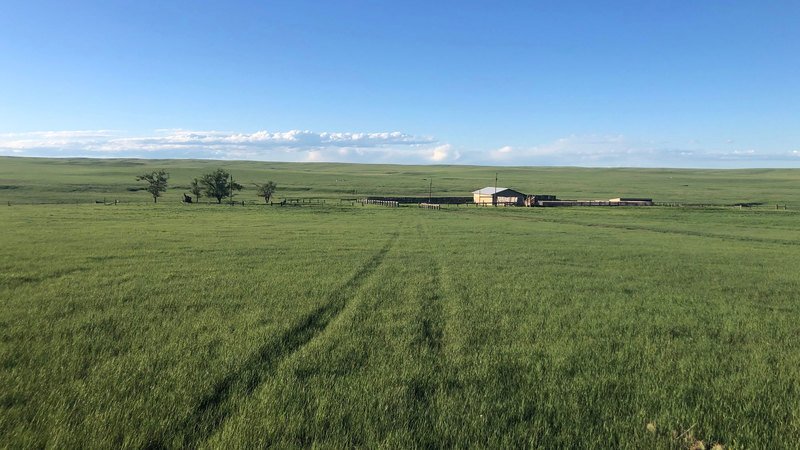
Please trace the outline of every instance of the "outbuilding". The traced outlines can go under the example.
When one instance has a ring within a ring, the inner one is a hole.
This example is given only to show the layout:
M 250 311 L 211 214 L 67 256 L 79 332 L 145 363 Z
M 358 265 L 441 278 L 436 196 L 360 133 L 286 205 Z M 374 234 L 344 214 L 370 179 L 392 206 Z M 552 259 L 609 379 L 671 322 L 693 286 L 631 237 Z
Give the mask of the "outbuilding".
M 485 188 L 473 191 L 473 202 L 479 205 L 523 205 L 526 195 L 512 189 L 501 187 L 485 187 Z

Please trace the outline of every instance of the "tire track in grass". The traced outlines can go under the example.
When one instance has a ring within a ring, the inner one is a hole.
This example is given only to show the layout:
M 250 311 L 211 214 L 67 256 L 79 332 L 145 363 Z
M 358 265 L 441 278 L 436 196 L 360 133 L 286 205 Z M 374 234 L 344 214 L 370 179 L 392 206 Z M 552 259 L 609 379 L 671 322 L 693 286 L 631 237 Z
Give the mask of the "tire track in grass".
M 420 327 L 419 334 L 411 343 L 418 354 L 420 371 L 409 380 L 408 393 L 415 422 L 410 423 L 409 427 L 417 437 L 417 444 L 422 447 L 434 447 L 437 434 L 435 421 L 437 417 L 435 399 L 442 385 L 442 351 L 444 336 L 444 318 L 442 280 L 442 267 L 436 255 L 431 253 L 435 251 L 429 233 L 419 224 L 417 228 L 421 241 L 429 253 L 425 256 L 429 263 L 423 266 L 430 269 L 429 276 L 423 277 L 429 285 L 424 287 L 419 314 Z
M 313 311 L 281 336 L 265 343 L 237 369 L 215 384 L 211 392 L 202 398 L 193 412 L 178 424 L 176 435 L 183 437 L 183 447 L 196 447 L 199 442 L 208 438 L 225 421 L 232 411 L 236 396 L 252 394 L 258 386 L 262 384 L 269 375 L 273 374 L 279 362 L 298 350 L 326 329 L 329 324 L 342 312 L 356 292 L 365 282 L 367 278 L 381 266 L 386 256 L 397 240 L 399 233 L 396 232 L 381 249 L 362 265 L 349 280 L 329 294 L 323 305 Z M 155 440 L 147 447 L 152 448 L 162 448 L 171 447 Z

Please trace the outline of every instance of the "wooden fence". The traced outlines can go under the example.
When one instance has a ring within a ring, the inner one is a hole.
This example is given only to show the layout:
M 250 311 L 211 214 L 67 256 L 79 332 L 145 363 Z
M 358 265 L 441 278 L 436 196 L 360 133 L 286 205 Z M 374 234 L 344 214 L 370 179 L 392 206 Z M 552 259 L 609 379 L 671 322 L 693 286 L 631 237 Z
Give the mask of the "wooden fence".
M 439 210 L 441 209 L 441 205 L 440 204 L 426 203 L 419 203 L 419 207 L 425 209 L 432 209 Z
M 390 207 L 399 207 L 399 201 L 391 201 L 367 199 L 361 199 L 362 206 L 368 205 L 376 205 Z
M 555 201 L 541 201 L 537 202 L 537 206 L 546 207 L 560 207 L 583 206 L 652 206 L 654 202 L 644 201 L 586 201 L 564 200 L 559 200 Z
M 440 204 L 465 204 L 473 202 L 473 197 L 431 197 L 427 196 L 421 197 L 401 197 L 399 196 L 389 197 L 369 196 L 365 198 L 371 200 L 392 201 L 396 201 L 402 204 L 417 204 L 421 203 Z

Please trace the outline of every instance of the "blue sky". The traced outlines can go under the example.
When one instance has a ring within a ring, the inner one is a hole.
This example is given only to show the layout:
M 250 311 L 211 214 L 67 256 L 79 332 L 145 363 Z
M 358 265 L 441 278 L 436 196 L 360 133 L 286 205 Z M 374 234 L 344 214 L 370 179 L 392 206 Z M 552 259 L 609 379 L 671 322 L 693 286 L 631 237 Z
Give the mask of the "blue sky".
M 800 1 L 754 1 L 482 2 L 274 1 L 182 2 L 160 1 L 5 1 L 0 6 L 0 154 L 25 156 L 186 157 L 232 159 L 463 164 L 678 167 L 800 167 Z

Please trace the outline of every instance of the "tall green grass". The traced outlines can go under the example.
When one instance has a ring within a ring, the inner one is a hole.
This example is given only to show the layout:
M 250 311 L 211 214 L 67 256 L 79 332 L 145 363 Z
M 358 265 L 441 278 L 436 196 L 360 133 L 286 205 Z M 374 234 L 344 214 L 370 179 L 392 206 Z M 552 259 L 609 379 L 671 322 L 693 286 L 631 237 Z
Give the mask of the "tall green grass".
M 761 209 L 586 208 L 540 209 L 453 207 L 438 211 L 398 208 L 333 206 L 296 208 L 162 204 L 156 205 L 3 206 L 0 221 L 0 409 L 0 447 L 195 447 L 312 446 L 609 448 L 677 448 L 688 445 L 682 434 L 734 448 L 790 448 L 800 441 L 800 296 L 798 212 Z

